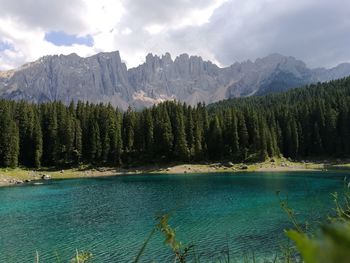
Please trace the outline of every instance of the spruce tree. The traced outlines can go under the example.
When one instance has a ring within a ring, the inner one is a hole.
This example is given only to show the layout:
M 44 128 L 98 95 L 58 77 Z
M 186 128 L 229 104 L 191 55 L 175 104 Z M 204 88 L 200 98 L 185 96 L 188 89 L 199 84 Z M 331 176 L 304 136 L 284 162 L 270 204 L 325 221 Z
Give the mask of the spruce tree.
M 146 109 L 148 110 L 145 110 L 145 115 L 144 122 L 145 120 L 144 126 L 144 130 L 145 146 L 146 152 L 149 158 L 153 156 L 154 138 L 154 127 L 152 115 L 150 110 Z
M 82 129 L 80 123 L 81 122 L 77 119 L 75 119 L 74 122 L 74 132 L 73 151 L 73 161 L 76 165 L 77 164 L 81 161 L 82 155 Z
M 188 147 L 189 157 L 191 158 L 193 157 L 195 153 L 195 149 L 194 140 L 195 140 L 194 135 L 194 129 L 195 131 L 194 124 L 192 108 L 190 107 L 187 108 L 186 118 L 186 122 L 185 123 L 186 127 L 185 131 L 186 133 L 187 149 Z
M 240 157 L 243 161 L 244 160 L 248 157 L 249 137 L 247 127 L 245 121 L 244 115 L 242 114 L 239 115 L 238 124 L 238 129 L 239 141 Z
M 203 150 L 202 146 L 203 136 L 203 131 L 202 126 L 199 122 L 197 118 L 196 117 L 194 124 L 194 140 L 193 151 L 194 149 L 193 156 L 194 160 L 198 161 L 202 159 L 203 159 Z
M 222 129 L 221 129 L 218 117 L 216 116 L 215 118 L 211 120 L 209 128 L 207 146 L 208 144 L 208 150 L 209 158 L 212 160 L 220 160 L 222 156 L 223 152 L 222 153 L 223 148 L 222 133 Z
M 235 161 L 239 155 L 239 142 L 238 125 L 238 121 L 236 116 L 234 115 L 236 114 L 232 114 L 231 127 L 232 131 L 231 134 L 231 156 Z
M 33 149 L 34 153 L 33 166 L 36 168 L 40 168 L 41 164 L 41 160 L 43 152 L 43 149 L 42 132 L 39 117 L 37 113 L 34 116 L 34 123 L 32 136 L 33 142 Z
M 19 150 L 19 131 L 16 123 L 11 115 L 12 115 L 10 107 L 8 103 L 4 103 L 0 109 L 0 166 L 15 168 L 18 164 Z
M 135 129 L 135 114 L 132 110 L 130 106 L 127 111 L 127 112 L 124 113 L 123 122 L 123 137 L 124 147 L 126 152 L 129 152 L 133 150 Z
M 183 161 L 187 161 L 189 157 L 189 151 L 187 146 L 185 128 L 183 116 L 182 112 L 179 109 L 176 113 L 175 123 L 174 128 L 174 156 L 178 159 Z

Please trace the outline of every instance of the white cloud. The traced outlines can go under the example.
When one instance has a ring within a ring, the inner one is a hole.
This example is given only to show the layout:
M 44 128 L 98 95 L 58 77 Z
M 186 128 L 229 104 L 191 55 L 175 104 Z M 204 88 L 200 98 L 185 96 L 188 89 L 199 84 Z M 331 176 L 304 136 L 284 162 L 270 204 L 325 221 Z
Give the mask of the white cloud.
M 168 45 L 166 39 L 161 35 L 177 28 L 201 24 L 207 22 L 212 12 L 225 0 L 200 0 L 196 1 L 182 0 L 178 1 L 166 0 L 152 0 L 148 1 L 140 0 L 102 0 L 98 1 L 90 0 L 23 0 L 20 6 L 12 0 L 0 0 L 0 40 L 6 40 L 14 46 L 14 53 L 18 55 L 15 59 L 4 52 L 0 52 L 0 69 L 6 69 L 16 67 L 23 63 L 31 61 L 45 55 L 56 54 L 68 54 L 74 52 L 82 56 L 92 55 L 97 52 L 120 50 L 123 58 L 129 66 L 135 66 L 143 61 L 145 56 L 149 52 L 158 52 L 175 51 L 175 44 Z M 52 31 L 61 31 L 79 36 L 92 35 L 95 44 L 90 48 L 83 45 L 63 46 L 56 46 L 44 39 L 46 33 Z
M 129 35 L 133 32 L 132 31 L 130 28 L 127 27 L 125 28 L 121 31 L 122 36 L 123 35 Z
M 87 27 L 84 19 L 84 15 L 86 11 L 86 7 L 83 1 L 79 0 L 61 0 L 57 1 L 53 0 L 23 0 L 19 1 L 9 0 L 0 0 L 0 15 L 1 19 L 9 19 L 15 23 L 19 24 L 28 29 L 39 28 L 46 30 L 50 30 L 59 31 L 65 29 L 66 32 L 71 34 L 83 31 Z
M 160 24 L 154 24 L 150 25 L 143 28 L 151 35 L 159 34 L 161 32 L 165 29 L 165 26 Z
M 88 33 L 97 33 L 95 34 L 107 33 L 114 29 L 120 21 L 121 18 L 125 12 L 124 8 L 121 1 L 115 0 L 101 0 L 97 1 L 91 0 L 83 0 L 87 10 L 84 16 L 84 21 L 87 25 Z
M 39 28 L 28 29 L 25 25 L 19 24 L 14 22 L 10 19 L 0 19 L 0 38 L 5 40 L 13 46 L 13 51 L 6 50 L 0 53 L 0 69 L 7 69 L 16 67 L 26 62 L 35 60 L 45 55 L 60 54 L 68 54 L 76 52 L 84 56 L 89 55 L 94 53 L 92 49 L 83 45 L 74 45 L 69 47 L 63 46 L 57 46 L 45 40 L 45 31 Z
M 224 3 L 228 1 L 229 0 L 220 0 L 216 1 L 212 1 L 214 2 L 206 8 L 198 9 L 193 10 L 189 16 L 185 17 L 177 24 L 175 24 L 174 28 L 176 29 L 187 26 L 200 26 L 206 23 L 209 23 L 211 17 L 214 11 Z
M 350 45 L 350 2 L 346 0 L 336 0 L 332 1 L 322 0 L 297 1 L 293 0 L 178 0 L 71 0 L 21 0 L 21 4 L 12 0 L 0 0 L 0 42 L 5 41 L 14 48 L 0 51 L 0 70 L 12 68 L 49 54 L 68 54 L 74 52 L 82 56 L 87 56 L 98 52 L 119 50 L 123 59 L 129 67 L 135 66 L 144 61 L 146 54 L 150 52 L 158 54 L 169 52 L 174 56 L 184 53 L 199 55 L 220 65 L 228 65 L 234 62 L 264 56 L 270 53 L 279 52 L 286 55 L 292 55 L 304 60 L 311 66 L 334 65 L 340 62 L 350 60 L 348 49 Z M 83 45 L 63 46 L 56 46 L 44 39 L 46 32 L 59 31 L 80 36 L 92 35 L 94 42 L 92 48 Z

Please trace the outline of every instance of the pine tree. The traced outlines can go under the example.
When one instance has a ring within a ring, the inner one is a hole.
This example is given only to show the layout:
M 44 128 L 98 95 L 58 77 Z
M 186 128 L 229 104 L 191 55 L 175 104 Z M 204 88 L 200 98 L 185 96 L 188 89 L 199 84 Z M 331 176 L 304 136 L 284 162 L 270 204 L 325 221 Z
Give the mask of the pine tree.
M 295 121 L 293 117 L 291 116 L 286 116 L 286 120 L 291 119 L 286 124 L 285 126 L 286 128 L 284 136 L 284 155 L 289 157 L 296 158 L 298 154 L 299 143 L 297 126 Z
M 238 128 L 239 142 L 240 156 L 242 160 L 245 160 L 247 158 L 248 154 L 249 140 L 249 136 L 243 113 L 239 115 L 238 124 Z
M 203 132 L 202 125 L 199 123 L 197 117 L 196 120 L 194 123 L 194 142 L 193 151 L 194 149 L 193 156 L 194 160 L 198 160 L 196 161 L 203 159 L 203 150 L 202 146 L 203 136 Z
M 33 147 L 34 155 L 33 166 L 36 168 L 40 168 L 41 164 L 41 160 L 43 152 L 43 149 L 42 132 L 39 117 L 37 113 L 34 116 L 34 123 L 32 136 L 33 140 Z
M 231 147 L 232 155 L 233 159 L 236 159 L 239 155 L 239 139 L 238 130 L 238 126 L 237 122 L 238 122 L 237 118 L 233 113 L 232 119 L 232 123 L 231 127 L 232 131 L 231 136 Z
M 58 127 L 57 118 L 56 107 L 54 103 L 50 104 L 46 104 L 42 105 L 43 123 L 42 127 L 46 127 L 43 130 L 43 160 L 46 165 L 50 166 L 57 165 L 59 161 L 57 154 L 58 150 Z
M 116 111 L 109 107 L 108 114 L 109 124 L 109 128 L 108 133 L 110 146 L 109 149 L 108 163 L 114 165 L 120 165 L 121 163 L 122 145 L 122 138 L 121 129 L 122 115 L 117 109 Z
M 174 136 L 173 138 L 172 128 L 169 116 L 167 110 L 163 107 L 162 107 L 157 110 L 157 136 L 154 138 L 158 140 L 154 143 L 157 147 L 157 151 L 160 156 L 169 159 L 172 152 L 173 146 L 173 142 Z
M 224 143 L 223 144 L 223 153 L 224 157 L 229 158 L 227 157 L 232 157 L 233 134 L 232 118 L 232 114 L 231 110 L 225 110 L 223 113 L 223 119 L 222 132 L 223 142 L 226 142 Z
M 26 166 L 32 166 L 33 164 L 32 160 L 33 160 L 32 148 L 33 148 L 32 142 L 33 130 L 33 122 L 34 124 L 33 115 L 33 111 L 31 107 L 25 102 L 20 102 L 16 108 L 16 118 L 19 130 L 19 138 L 21 147 L 20 148 L 19 162 Z
M 149 158 L 153 156 L 154 138 L 154 128 L 152 115 L 150 110 L 146 109 L 148 110 L 145 110 L 145 121 L 144 130 L 145 146 L 146 152 Z
M 77 119 L 75 119 L 74 124 L 74 131 L 73 150 L 73 161 L 76 165 L 77 164 L 81 161 L 82 155 L 82 131 L 80 123 L 81 122 Z
M 338 118 L 336 110 L 332 109 L 328 104 L 326 109 L 325 116 L 325 122 L 326 124 L 324 129 L 323 136 L 325 144 L 324 147 L 327 154 L 327 155 L 331 156 L 335 154 L 337 147 L 337 120 Z
M 187 146 L 185 128 L 183 117 L 183 115 L 181 111 L 177 111 L 176 114 L 174 129 L 174 156 L 178 159 L 183 161 L 187 161 L 189 157 L 189 151 Z
M 16 124 L 13 120 L 11 120 L 8 125 L 8 133 L 6 137 L 6 131 L 5 134 L 5 141 L 6 141 L 5 145 L 5 149 L 3 158 L 4 166 L 13 168 L 17 167 L 18 163 L 19 151 L 19 133 L 18 128 Z
M 114 117 L 111 113 L 110 104 L 106 107 L 102 106 L 104 105 L 99 105 L 98 108 L 98 116 L 97 116 L 99 127 L 101 142 L 101 162 L 103 163 L 107 163 L 110 155 L 111 147 L 111 142 L 110 131 L 111 127 L 113 124 L 113 117 Z
M 266 125 L 262 119 L 260 119 L 259 122 L 259 139 L 260 137 L 259 146 L 259 160 L 261 161 L 265 161 L 268 157 L 268 150 L 267 141 L 268 133 Z
M 349 154 L 350 152 L 350 129 L 349 125 L 350 121 L 350 115 L 345 105 L 341 105 L 340 108 L 337 120 L 337 154 L 340 156 L 345 156 Z
M 203 152 L 205 152 L 206 154 L 204 155 L 207 155 L 207 146 L 209 129 L 209 118 L 207 109 L 204 104 L 199 103 L 198 106 L 198 113 L 200 117 L 200 119 L 202 123 L 202 138 L 203 138 L 202 142 L 202 146 Z
M 98 163 L 100 160 L 102 148 L 101 143 L 99 127 L 95 119 L 91 118 L 89 124 L 89 128 L 88 132 L 90 140 L 89 140 L 88 157 L 89 161 L 92 163 Z
M 222 129 L 221 129 L 218 117 L 216 116 L 210 123 L 210 125 L 208 135 L 208 143 L 207 141 L 208 146 L 208 150 L 209 158 L 212 160 L 217 160 L 221 159 L 223 152 L 222 153 L 223 148 L 222 133 Z
M 73 117 L 70 113 L 68 108 L 61 103 L 57 103 L 57 135 L 56 158 L 57 158 L 56 162 L 63 163 L 70 163 L 72 160 L 73 151 L 74 133 L 74 122 Z
M 189 154 L 190 159 L 191 158 L 193 157 L 195 153 L 195 149 L 194 140 L 195 140 L 194 135 L 194 129 L 195 131 L 194 125 L 192 109 L 193 108 L 189 107 L 187 108 L 186 119 L 186 136 L 187 146 Z
M 121 162 L 121 158 L 123 146 L 122 133 L 122 115 L 117 109 L 116 114 L 116 120 L 115 133 L 116 137 L 115 138 L 115 142 L 114 146 L 115 146 L 113 153 L 113 159 L 115 164 L 119 165 Z
M 18 164 L 19 150 L 19 132 L 16 123 L 13 119 L 11 115 L 11 110 L 9 105 L 5 102 L 0 109 L 0 166 L 15 168 Z
M 323 151 L 322 140 L 320 134 L 319 127 L 317 122 L 315 122 L 313 128 L 313 135 L 312 137 L 313 139 L 310 152 L 315 156 L 319 156 L 321 155 Z
M 124 147 L 126 152 L 129 152 L 133 150 L 134 140 L 135 140 L 134 136 L 135 130 L 135 114 L 129 106 L 128 111 L 124 113 L 123 122 L 123 137 Z

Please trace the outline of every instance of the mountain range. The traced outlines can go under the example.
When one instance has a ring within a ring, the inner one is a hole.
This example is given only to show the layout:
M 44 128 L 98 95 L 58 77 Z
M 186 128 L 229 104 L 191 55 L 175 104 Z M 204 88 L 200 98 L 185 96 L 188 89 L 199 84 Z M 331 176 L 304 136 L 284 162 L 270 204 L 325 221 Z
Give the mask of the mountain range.
M 126 64 L 122 62 L 119 51 L 105 53 L 99 53 L 91 57 L 83 58 L 75 54 L 46 56 L 34 62 L 28 63 L 17 69 L 8 71 L 0 72 L 0 98 L 19 100 L 25 100 L 38 103 L 59 100 L 67 104 L 72 101 L 82 100 L 96 103 L 100 102 L 109 103 L 124 110 L 129 106 L 137 108 L 146 107 L 167 100 L 178 100 L 193 105 L 199 102 L 203 102 L 207 104 L 228 98 L 267 94 L 273 92 L 279 92 L 307 84 L 341 78 L 350 75 L 350 63 L 344 63 L 329 69 L 323 68 L 309 69 L 305 63 L 290 56 L 283 56 L 279 54 L 273 54 L 253 61 L 237 62 L 227 67 L 220 67 L 209 61 L 204 61 L 201 57 L 182 54 L 173 59 L 169 53 L 160 56 L 148 54 L 144 63 L 134 68 L 127 69 Z

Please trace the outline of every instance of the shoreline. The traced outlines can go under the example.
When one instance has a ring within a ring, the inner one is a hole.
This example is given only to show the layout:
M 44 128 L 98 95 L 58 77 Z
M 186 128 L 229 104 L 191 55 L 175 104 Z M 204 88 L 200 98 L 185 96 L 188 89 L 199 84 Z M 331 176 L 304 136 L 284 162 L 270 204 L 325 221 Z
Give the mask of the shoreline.
M 333 170 L 350 170 L 350 161 L 342 162 L 339 161 L 335 162 L 328 161 L 320 162 L 295 162 L 282 158 L 280 159 L 272 159 L 268 161 L 259 163 L 247 164 L 242 163 L 234 164 L 230 162 L 201 164 L 180 164 L 158 165 L 143 166 L 125 169 L 121 168 L 100 167 L 92 168 L 74 168 L 58 170 L 42 169 L 36 171 L 22 168 L 8 169 L 0 169 L 0 187 L 15 185 L 21 185 L 38 181 L 45 180 L 65 179 L 74 178 L 88 178 L 112 176 L 120 176 L 146 173 L 151 174 L 184 174 L 207 173 L 224 173 L 247 172 L 282 172 L 305 171 L 322 171 L 330 169 Z

